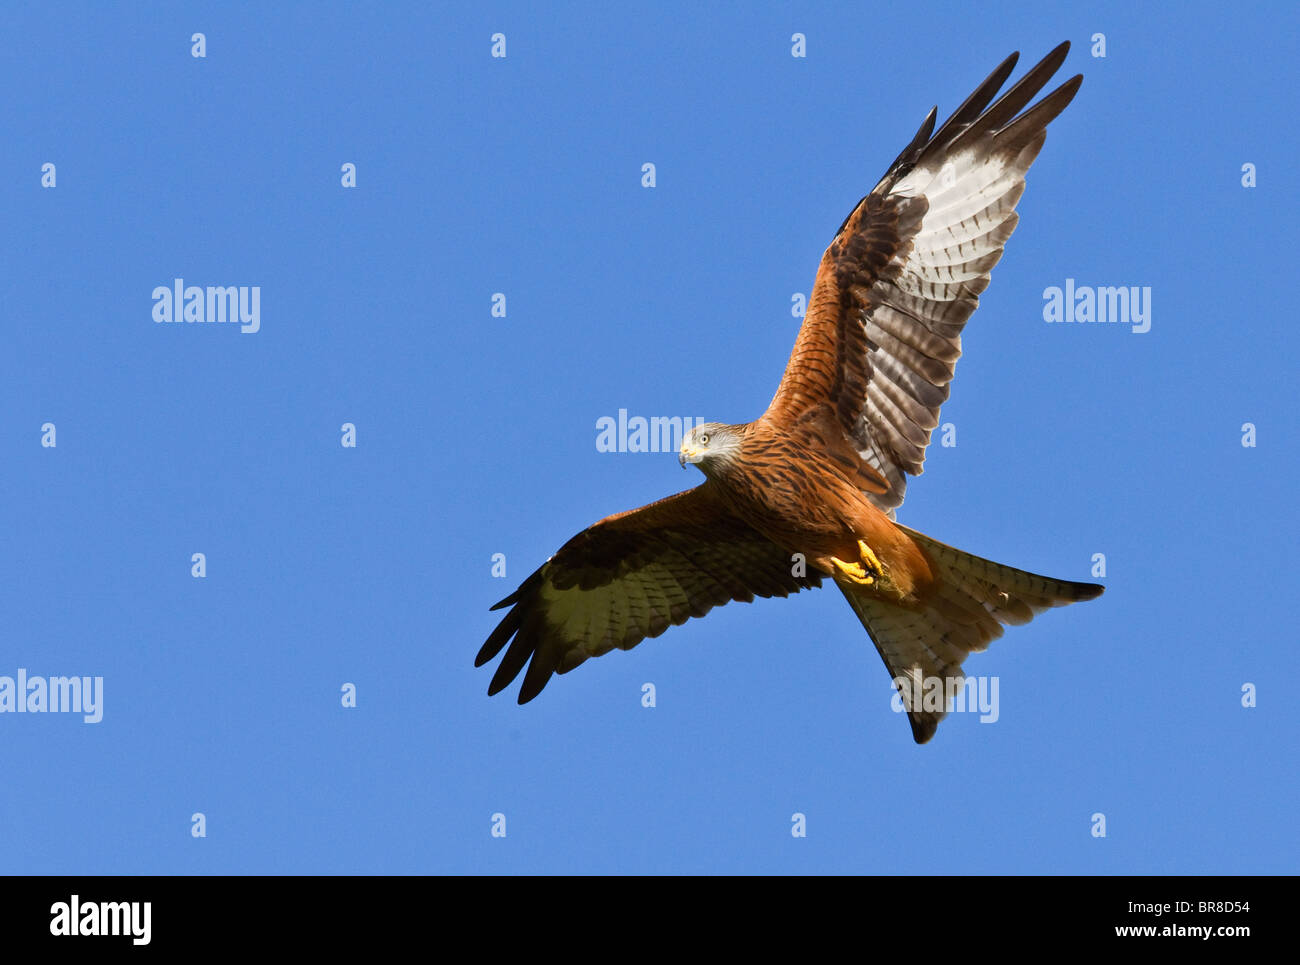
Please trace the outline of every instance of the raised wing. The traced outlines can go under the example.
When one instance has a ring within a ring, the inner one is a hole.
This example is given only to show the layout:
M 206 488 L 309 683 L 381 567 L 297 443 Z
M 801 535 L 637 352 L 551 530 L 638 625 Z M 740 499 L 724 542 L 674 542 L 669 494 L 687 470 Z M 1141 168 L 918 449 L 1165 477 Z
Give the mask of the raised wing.
M 1071 102 L 1083 79 L 1077 75 L 1024 111 L 1063 62 L 1070 44 L 1063 43 L 990 106 L 990 102 L 1012 71 L 1018 55 L 1008 57 L 934 134 L 935 109 L 877 186 L 852 210 L 823 256 L 806 316 L 779 389 L 765 416 L 841 459 L 856 452 L 863 491 L 882 509 L 890 511 L 902 503 L 907 475 L 921 474 L 926 450 L 961 352 L 961 332 L 1019 220 L 1014 209 L 1023 192 L 1025 174 L 1044 143 L 1047 125 Z
M 541 691 L 553 673 L 567 673 L 587 659 L 617 648 L 625 649 L 732 600 L 750 602 L 755 597 L 786 596 L 801 589 L 820 586 L 820 575 L 793 576 L 790 555 L 730 513 L 715 494 L 713 482 L 606 519 L 577 534 L 513 593 L 492 608 L 511 608 L 476 656 L 475 666 L 482 666 L 511 642 L 489 685 L 490 696 L 508 686 L 529 663 L 517 702 L 526 703 Z

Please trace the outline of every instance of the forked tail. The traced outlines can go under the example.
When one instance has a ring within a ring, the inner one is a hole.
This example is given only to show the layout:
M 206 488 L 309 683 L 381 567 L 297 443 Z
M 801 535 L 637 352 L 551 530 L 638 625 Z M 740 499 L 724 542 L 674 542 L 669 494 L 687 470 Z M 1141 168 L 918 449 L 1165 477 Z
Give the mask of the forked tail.
M 965 677 L 960 667 L 969 653 L 985 650 L 990 642 L 1002 635 L 1004 625 L 1022 625 L 1047 609 L 1098 597 L 1104 589 L 1101 585 L 1053 579 L 1010 567 L 961 551 L 906 527 L 899 526 L 924 551 L 940 579 L 918 608 L 909 608 L 886 602 L 851 582 L 837 578 L 836 583 L 862 622 L 891 674 L 908 713 L 916 743 L 929 741 L 946 712 L 946 705 L 924 697 L 936 692 L 931 680 L 938 678 L 943 694 L 952 693 Z

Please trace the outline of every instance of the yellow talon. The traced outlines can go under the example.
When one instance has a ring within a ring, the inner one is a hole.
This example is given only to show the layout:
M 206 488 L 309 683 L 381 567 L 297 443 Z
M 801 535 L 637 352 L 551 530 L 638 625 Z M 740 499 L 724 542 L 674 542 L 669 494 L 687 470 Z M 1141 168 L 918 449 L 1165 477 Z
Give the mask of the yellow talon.
M 858 544 L 861 556 L 863 562 L 867 564 L 873 574 L 878 575 L 883 574 L 883 568 L 878 559 L 864 540 L 858 540 Z
M 865 541 L 858 540 L 858 544 L 861 560 L 853 562 L 847 562 L 835 557 L 831 557 L 831 561 L 840 572 L 851 581 L 860 585 L 869 586 L 875 585 L 876 578 L 883 574 L 883 568 L 878 559 Z
M 869 586 L 874 584 L 874 578 L 868 574 L 861 564 L 856 562 L 848 563 L 835 557 L 831 557 L 832 563 L 850 580 L 861 585 Z

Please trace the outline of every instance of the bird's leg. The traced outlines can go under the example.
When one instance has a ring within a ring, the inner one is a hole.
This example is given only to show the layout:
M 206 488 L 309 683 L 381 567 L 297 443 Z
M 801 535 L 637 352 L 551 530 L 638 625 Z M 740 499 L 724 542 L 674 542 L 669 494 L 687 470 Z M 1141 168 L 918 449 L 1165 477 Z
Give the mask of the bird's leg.
M 878 559 L 865 541 L 858 539 L 859 561 L 847 562 L 836 557 L 831 557 L 831 563 L 852 582 L 865 586 L 875 585 L 876 581 L 883 573 L 883 569 Z

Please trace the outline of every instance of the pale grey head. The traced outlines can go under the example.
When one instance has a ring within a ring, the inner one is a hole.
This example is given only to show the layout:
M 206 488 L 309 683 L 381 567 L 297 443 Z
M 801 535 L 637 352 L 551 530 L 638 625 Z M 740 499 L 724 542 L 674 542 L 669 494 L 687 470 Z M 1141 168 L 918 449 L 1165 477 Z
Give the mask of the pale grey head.
M 746 427 L 716 423 L 704 423 L 694 427 L 685 435 L 679 454 L 679 461 L 683 468 L 688 464 L 694 464 L 707 476 L 715 476 L 726 470 L 740 455 Z

